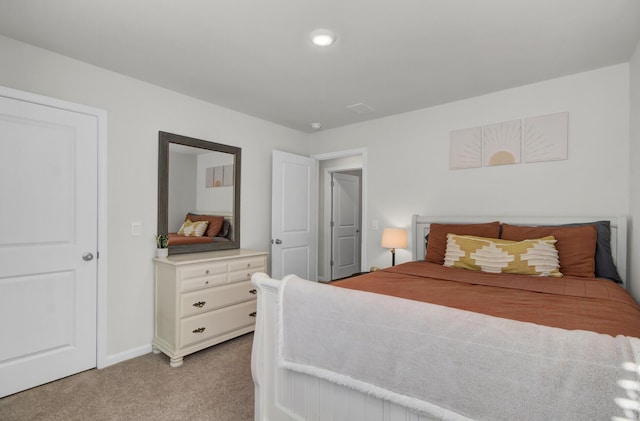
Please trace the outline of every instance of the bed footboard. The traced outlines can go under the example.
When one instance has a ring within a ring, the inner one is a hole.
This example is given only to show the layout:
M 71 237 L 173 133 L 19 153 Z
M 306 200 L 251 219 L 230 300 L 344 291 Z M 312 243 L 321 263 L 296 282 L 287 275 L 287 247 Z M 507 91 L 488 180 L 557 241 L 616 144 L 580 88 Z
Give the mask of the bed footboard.
M 257 316 L 252 353 L 252 374 L 255 387 L 255 420 L 318 420 L 343 419 L 353 421 L 401 421 L 430 421 L 434 419 L 415 413 L 391 402 L 315 377 L 285 369 L 279 367 L 277 357 L 278 305 L 280 281 L 273 279 L 263 273 L 255 273 L 251 280 L 258 290 Z

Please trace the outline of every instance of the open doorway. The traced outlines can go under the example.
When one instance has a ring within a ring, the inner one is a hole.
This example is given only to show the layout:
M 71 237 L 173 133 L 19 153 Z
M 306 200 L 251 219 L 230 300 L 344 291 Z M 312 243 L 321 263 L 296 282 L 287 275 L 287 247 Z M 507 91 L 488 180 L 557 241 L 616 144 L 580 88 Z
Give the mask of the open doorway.
M 361 230 L 361 169 L 356 170 L 331 172 L 330 181 L 330 198 L 325 192 L 325 200 L 330 201 L 330 212 L 324 220 L 328 221 L 329 229 L 324 231 L 330 233 L 329 259 L 329 275 L 328 280 L 335 280 L 348 277 L 360 272 L 361 248 L 360 234 Z
M 364 253 L 362 253 L 363 244 L 366 244 L 366 232 L 363 228 L 366 214 L 366 157 L 364 149 L 313 157 L 318 159 L 319 178 L 318 247 L 318 280 L 325 282 L 345 277 L 361 271 L 366 264 Z

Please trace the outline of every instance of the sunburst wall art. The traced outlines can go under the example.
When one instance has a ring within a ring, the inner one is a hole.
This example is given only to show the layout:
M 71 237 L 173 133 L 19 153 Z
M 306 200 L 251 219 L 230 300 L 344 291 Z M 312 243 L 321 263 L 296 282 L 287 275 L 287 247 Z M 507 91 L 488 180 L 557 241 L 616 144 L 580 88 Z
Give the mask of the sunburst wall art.
M 535 162 L 567 159 L 568 141 L 568 112 L 558 113 L 528 118 L 524 119 L 524 162 Z
M 225 165 L 221 166 L 210 167 L 206 168 L 205 185 L 206 188 L 214 188 L 228 186 L 233 186 L 233 165 Z
M 521 121 L 519 120 L 505 122 L 484 126 L 483 131 L 483 166 L 489 166 L 521 163 Z
M 483 166 L 489 166 L 559 160 L 567 159 L 568 141 L 568 112 L 562 112 L 553 114 L 538 116 L 515 120 L 464 129 L 450 131 L 450 156 L 449 169 L 456 169 L 477 168 Z
M 450 169 L 455 169 L 474 168 L 481 167 L 482 163 L 482 127 L 475 127 L 473 128 L 463 129 L 451 131 L 450 136 Z

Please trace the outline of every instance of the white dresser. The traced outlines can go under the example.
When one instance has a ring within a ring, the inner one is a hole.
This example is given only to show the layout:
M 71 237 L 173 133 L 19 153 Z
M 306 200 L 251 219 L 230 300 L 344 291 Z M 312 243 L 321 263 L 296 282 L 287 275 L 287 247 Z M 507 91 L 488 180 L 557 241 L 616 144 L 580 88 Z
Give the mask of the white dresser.
M 170 357 L 170 366 L 177 367 L 182 365 L 184 356 L 254 330 L 256 314 L 256 291 L 251 283 L 251 277 L 254 272 L 267 272 L 267 252 L 241 249 L 210 252 L 172 255 L 166 258 L 155 258 L 155 326 L 153 342 L 153 353 L 162 352 Z

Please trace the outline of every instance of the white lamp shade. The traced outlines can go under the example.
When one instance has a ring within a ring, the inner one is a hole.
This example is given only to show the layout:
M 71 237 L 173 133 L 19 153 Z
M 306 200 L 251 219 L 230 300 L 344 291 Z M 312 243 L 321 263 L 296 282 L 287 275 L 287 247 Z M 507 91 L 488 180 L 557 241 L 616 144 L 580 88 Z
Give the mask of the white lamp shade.
M 382 235 L 381 246 L 385 248 L 407 248 L 407 234 L 406 229 L 392 228 L 384 228 Z

